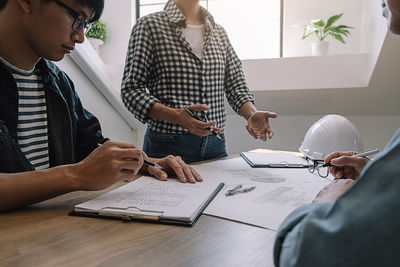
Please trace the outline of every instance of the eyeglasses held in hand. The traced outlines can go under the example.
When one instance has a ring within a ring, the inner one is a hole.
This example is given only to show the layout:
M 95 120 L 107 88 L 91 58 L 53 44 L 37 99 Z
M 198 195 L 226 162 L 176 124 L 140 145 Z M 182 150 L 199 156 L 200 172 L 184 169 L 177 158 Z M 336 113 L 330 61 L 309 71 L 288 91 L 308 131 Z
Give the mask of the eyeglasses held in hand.
M 329 168 L 330 164 L 325 164 L 323 160 L 314 160 L 307 158 L 308 169 L 310 173 L 314 173 L 316 171 L 320 177 L 325 178 L 329 175 Z

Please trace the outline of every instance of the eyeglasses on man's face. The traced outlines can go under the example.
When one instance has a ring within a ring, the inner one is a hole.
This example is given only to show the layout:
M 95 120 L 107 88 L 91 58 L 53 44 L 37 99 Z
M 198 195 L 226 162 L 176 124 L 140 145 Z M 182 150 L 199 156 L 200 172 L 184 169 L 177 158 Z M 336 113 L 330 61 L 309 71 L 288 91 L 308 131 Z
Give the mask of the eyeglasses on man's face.
M 72 28 L 74 32 L 79 32 L 83 27 L 84 31 L 84 34 L 86 34 L 89 30 L 91 26 L 90 20 L 85 18 L 87 17 L 70 7 L 61 1 L 57 0 L 53 0 L 55 3 L 69 11 L 69 12 L 74 19 L 75 19 L 72 25 Z
M 308 169 L 310 173 L 314 173 L 316 171 L 320 177 L 324 178 L 328 177 L 329 173 L 329 164 L 325 164 L 323 160 L 314 160 L 307 158 Z

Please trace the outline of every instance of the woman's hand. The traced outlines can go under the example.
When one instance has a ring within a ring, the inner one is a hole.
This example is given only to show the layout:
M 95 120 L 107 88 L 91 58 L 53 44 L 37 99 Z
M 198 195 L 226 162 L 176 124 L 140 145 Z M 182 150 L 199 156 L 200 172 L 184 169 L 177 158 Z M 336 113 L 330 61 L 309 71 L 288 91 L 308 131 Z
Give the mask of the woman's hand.
M 277 114 L 273 112 L 263 111 L 257 111 L 249 117 L 246 127 L 248 131 L 254 138 L 263 140 L 264 141 L 273 137 L 273 133 L 270 126 L 269 121 L 270 118 L 276 118 Z
M 182 108 L 178 110 L 178 118 L 179 116 L 178 124 L 180 125 L 189 131 L 189 132 L 198 136 L 207 136 L 211 134 L 211 129 L 218 133 L 222 131 L 222 129 L 213 127 L 216 123 L 216 121 L 204 122 L 206 121 L 199 120 L 193 117 L 183 108 Z M 201 104 L 197 105 L 191 105 L 187 107 L 195 114 L 199 111 L 208 111 L 209 107 L 205 105 Z

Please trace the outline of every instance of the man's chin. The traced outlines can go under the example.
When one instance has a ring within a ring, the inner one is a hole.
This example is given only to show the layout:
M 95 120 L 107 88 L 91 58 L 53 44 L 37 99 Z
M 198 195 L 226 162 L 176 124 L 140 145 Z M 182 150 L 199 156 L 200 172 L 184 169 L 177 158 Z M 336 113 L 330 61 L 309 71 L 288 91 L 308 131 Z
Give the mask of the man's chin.
M 400 34 L 400 24 L 393 24 L 393 22 L 390 26 L 390 31 L 395 34 Z
M 60 61 L 64 58 L 65 54 L 61 54 L 63 55 L 58 55 L 54 56 L 56 55 L 45 57 L 47 60 L 54 61 Z

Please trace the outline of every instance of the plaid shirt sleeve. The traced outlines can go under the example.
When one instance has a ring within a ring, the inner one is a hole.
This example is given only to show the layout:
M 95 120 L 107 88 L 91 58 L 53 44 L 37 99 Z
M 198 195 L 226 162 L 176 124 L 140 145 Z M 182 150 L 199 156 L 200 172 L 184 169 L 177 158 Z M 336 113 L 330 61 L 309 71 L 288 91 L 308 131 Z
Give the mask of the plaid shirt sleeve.
M 240 60 L 234 50 L 228 38 L 227 34 L 223 28 L 221 28 L 221 35 L 225 37 L 226 49 L 227 53 L 226 57 L 225 74 L 225 92 L 228 102 L 235 112 L 238 113 L 240 108 L 245 102 L 250 101 L 254 104 L 254 98 L 249 89 L 246 82 L 244 73 L 242 68 L 242 64 Z
M 153 41 L 146 23 L 145 19 L 140 19 L 133 28 L 129 43 L 126 59 L 124 72 L 121 87 L 121 97 L 126 107 L 137 119 L 143 123 L 147 123 L 150 119 L 147 115 L 148 112 L 154 104 L 160 101 L 149 93 L 147 84 L 149 80 L 148 76 L 152 73 L 151 69 L 153 65 L 153 58 L 152 53 Z

